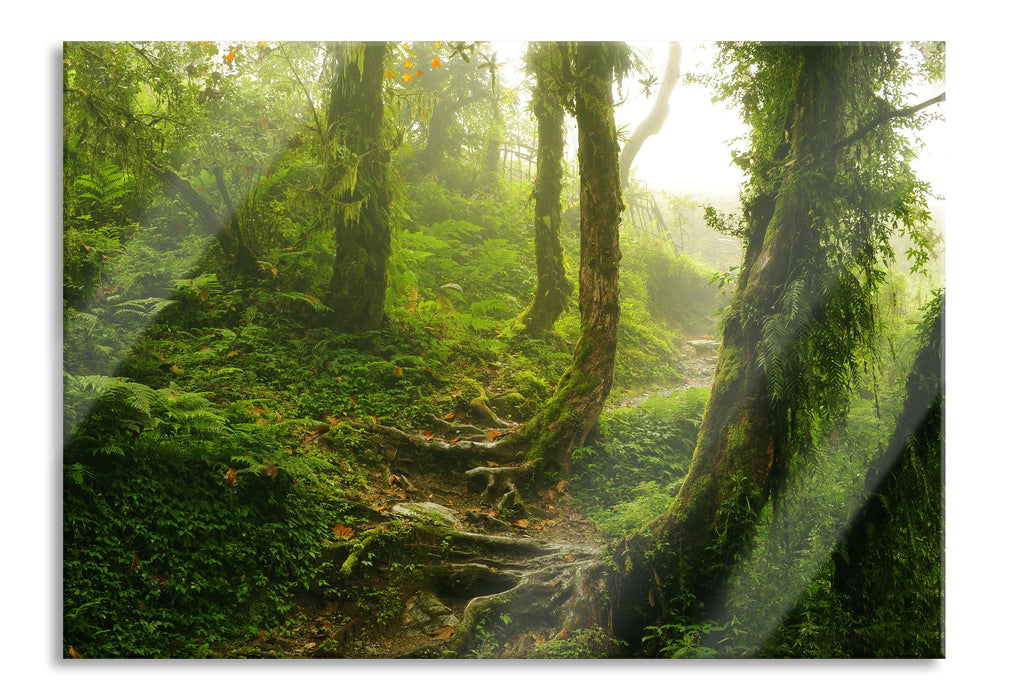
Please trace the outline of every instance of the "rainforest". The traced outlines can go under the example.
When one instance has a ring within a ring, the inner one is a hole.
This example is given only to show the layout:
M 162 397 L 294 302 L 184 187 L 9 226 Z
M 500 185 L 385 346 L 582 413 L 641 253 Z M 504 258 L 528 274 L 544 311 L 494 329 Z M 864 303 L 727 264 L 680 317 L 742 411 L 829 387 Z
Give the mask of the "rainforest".
M 945 654 L 945 238 L 943 192 L 918 171 L 945 102 L 944 43 L 389 41 L 85 41 L 62 45 L 62 657 L 66 659 L 562 659 L 943 658 Z M 738 133 L 715 139 L 719 155 L 691 161 L 689 145 L 704 138 L 690 95 L 738 126 Z M 729 174 L 725 187 L 703 179 L 710 169 Z

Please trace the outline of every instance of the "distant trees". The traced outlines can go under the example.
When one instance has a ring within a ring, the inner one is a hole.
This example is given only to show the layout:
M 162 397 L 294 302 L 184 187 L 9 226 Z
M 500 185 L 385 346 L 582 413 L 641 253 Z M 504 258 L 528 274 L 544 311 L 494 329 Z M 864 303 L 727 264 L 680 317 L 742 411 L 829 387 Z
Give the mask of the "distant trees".
M 632 163 L 646 140 L 650 137 L 659 133 L 669 113 L 669 100 L 681 74 L 680 68 L 682 53 L 680 42 L 670 42 L 666 64 L 652 109 L 634 130 L 621 149 L 620 158 L 620 169 L 621 183 L 624 188 L 628 187 L 630 170 Z

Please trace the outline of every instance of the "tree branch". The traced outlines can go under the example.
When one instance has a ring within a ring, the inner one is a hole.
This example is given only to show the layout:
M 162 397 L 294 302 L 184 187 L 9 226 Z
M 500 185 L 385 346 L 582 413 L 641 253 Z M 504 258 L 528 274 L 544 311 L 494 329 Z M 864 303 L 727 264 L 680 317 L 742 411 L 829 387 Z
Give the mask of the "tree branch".
M 917 105 L 910 106 L 902 109 L 889 111 L 879 115 L 868 123 L 840 141 L 831 148 L 828 153 L 844 148 L 866 136 L 874 129 L 883 123 L 892 119 L 908 117 L 934 104 L 945 101 L 946 96 L 944 92 Z

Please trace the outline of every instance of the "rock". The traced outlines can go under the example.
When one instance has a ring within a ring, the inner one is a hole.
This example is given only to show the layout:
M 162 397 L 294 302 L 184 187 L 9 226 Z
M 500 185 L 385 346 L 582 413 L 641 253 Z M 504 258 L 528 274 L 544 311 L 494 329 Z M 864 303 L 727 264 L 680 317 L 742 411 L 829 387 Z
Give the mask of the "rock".
M 460 523 L 454 510 L 433 502 L 422 502 L 418 503 L 401 503 L 392 507 L 392 512 L 402 516 L 416 520 L 428 522 L 440 525 L 446 525 L 454 528 L 459 527 Z
M 405 606 L 404 615 L 404 627 L 408 630 L 429 635 L 434 634 L 446 627 L 455 627 L 460 622 L 450 608 L 440 601 L 433 593 L 425 592 L 410 599 Z
M 694 339 L 686 341 L 688 345 L 690 345 L 698 356 L 704 356 L 717 354 L 721 344 L 720 340 L 708 339 Z

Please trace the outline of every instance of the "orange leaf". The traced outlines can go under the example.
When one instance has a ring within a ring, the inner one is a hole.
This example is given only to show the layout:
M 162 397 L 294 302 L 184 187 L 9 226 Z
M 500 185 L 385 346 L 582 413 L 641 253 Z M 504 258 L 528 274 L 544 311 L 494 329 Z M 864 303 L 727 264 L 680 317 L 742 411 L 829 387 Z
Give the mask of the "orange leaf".
M 440 641 L 444 641 L 450 638 L 454 632 L 455 628 L 451 626 L 445 626 L 433 633 L 433 636 Z
M 84 658 L 71 646 L 68 646 L 68 654 L 71 658 L 78 659 Z
M 227 55 L 224 59 L 225 61 L 226 62 L 230 64 L 234 59 L 236 55 L 236 50 L 232 49 Z
M 425 439 L 429 440 L 433 439 L 434 435 L 431 431 L 423 430 L 422 429 L 422 434 L 427 438 Z
M 487 432 L 486 437 L 486 441 L 494 441 L 502 436 L 507 434 L 507 431 L 495 430 L 492 429 Z
M 398 367 L 394 367 L 392 370 L 392 374 L 393 376 L 398 378 L 403 376 L 403 372 L 402 368 Z
M 455 416 L 454 412 L 450 412 L 444 416 L 444 420 L 451 420 L 456 417 Z
M 440 59 L 436 57 L 432 59 L 432 68 L 439 68 L 441 64 Z
M 411 67 L 412 67 L 412 62 L 408 59 L 404 59 L 404 66 L 408 68 Z
M 355 532 L 350 528 L 339 523 L 332 528 L 332 531 L 335 537 L 340 540 L 346 540 L 353 539 Z
M 422 71 L 421 69 L 417 69 L 415 73 L 415 75 L 419 77 L 420 76 L 422 75 Z
M 226 472 L 226 481 L 229 487 L 233 487 L 237 482 L 236 471 L 234 468 L 229 468 Z
M 404 73 L 402 77 L 402 79 L 406 82 L 412 82 L 413 80 L 413 76 L 408 73 Z

